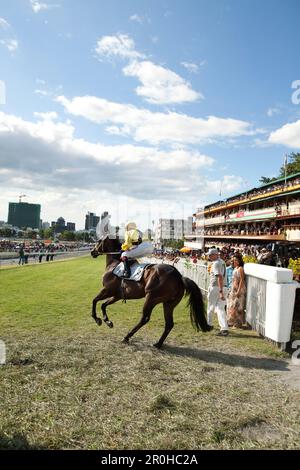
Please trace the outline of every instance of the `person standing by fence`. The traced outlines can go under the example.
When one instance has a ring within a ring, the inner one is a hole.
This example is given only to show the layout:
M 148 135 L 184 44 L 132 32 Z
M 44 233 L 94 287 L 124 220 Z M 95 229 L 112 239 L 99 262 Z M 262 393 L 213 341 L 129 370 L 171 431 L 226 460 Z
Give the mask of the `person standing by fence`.
M 21 265 L 21 264 L 23 265 L 25 261 L 25 256 L 23 255 L 25 255 L 24 251 L 24 247 L 22 244 L 19 250 L 19 260 L 18 264 Z
M 232 284 L 232 280 L 234 268 L 234 260 L 233 258 L 229 260 L 227 260 L 226 274 L 227 284 L 227 288 L 229 292 L 231 289 Z
M 243 267 L 244 263 L 241 255 L 235 255 L 234 258 L 234 267 L 232 285 L 228 298 L 227 308 L 227 312 L 228 324 L 230 327 L 241 328 L 245 320 L 246 289 L 245 276 Z
M 225 307 L 226 299 L 226 294 L 224 285 L 224 281 L 226 274 L 226 269 L 225 264 L 219 257 L 219 253 L 217 249 L 210 249 L 208 253 L 209 260 L 212 262 L 210 269 L 210 281 L 208 291 L 207 323 L 212 327 L 212 317 L 214 312 L 216 312 L 218 317 L 218 321 L 220 326 L 220 332 L 216 335 L 221 336 L 228 336 L 228 326 L 226 316 Z

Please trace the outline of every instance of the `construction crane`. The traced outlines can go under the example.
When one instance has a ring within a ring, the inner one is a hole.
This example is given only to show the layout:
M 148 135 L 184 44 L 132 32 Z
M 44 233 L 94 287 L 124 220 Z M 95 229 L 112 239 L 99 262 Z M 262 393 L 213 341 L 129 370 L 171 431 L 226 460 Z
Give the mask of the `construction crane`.
M 18 196 L 19 198 L 19 203 L 23 202 L 22 201 L 23 196 L 24 197 L 28 197 L 24 194 L 22 194 Z

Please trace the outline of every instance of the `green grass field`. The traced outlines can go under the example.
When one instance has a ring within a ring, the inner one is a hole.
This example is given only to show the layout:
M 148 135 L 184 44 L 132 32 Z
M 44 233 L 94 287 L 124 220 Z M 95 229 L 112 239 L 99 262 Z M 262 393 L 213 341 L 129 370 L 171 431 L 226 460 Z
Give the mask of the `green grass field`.
M 129 347 L 120 342 L 139 318 L 143 301 L 130 301 L 126 304 L 118 303 L 108 308 L 108 316 L 115 323 L 112 330 L 104 324 L 100 327 L 91 319 L 91 302 L 99 289 L 104 268 L 103 259 L 82 258 L 76 260 L 4 269 L 0 270 L 0 337 L 7 345 L 7 364 L 0 366 L 0 448 L 21 449 L 211 449 L 300 448 L 300 432 L 299 393 L 288 387 L 276 377 L 287 370 L 287 355 L 252 332 L 235 330 L 228 338 L 215 337 L 215 331 L 205 334 L 195 332 L 191 326 L 185 299 L 175 311 L 175 326 L 161 352 L 151 346 L 161 335 L 164 323 L 161 306 L 154 309 L 150 322 L 134 336 Z

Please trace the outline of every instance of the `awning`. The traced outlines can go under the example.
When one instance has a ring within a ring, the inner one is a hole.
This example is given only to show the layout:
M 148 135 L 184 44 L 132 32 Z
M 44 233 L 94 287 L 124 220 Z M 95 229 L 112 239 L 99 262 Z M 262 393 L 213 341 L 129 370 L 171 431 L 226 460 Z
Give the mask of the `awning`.
M 180 252 L 186 253 L 192 251 L 192 248 L 186 247 L 184 245 L 184 247 L 180 249 Z

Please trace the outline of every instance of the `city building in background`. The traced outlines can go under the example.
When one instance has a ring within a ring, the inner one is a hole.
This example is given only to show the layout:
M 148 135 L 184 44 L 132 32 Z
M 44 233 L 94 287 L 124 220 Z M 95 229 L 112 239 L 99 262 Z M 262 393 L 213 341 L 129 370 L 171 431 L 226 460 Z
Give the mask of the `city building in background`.
M 75 232 L 75 230 L 76 224 L 71 222 L 67 222 L 66 229 L 66 230 L 71 232 Z
M 185 238 L 185 234 L 191 234 L 193 226 L 193 218 L 192 216 L 185 219 L 169 219 L 163 218 L 159 219 L 158 225 L 155 230 L 154 241 L 155 245 L 159 248 L 162 247 L 167 240 L 182 240 Z
M 65 231 L 75 231 L 75 223 L 69 222 L 66 223 L 64 218 L 63 217 L 59 217 L 56 222 L 54 221 L 51 222 L 51 227 L 55 230 L 53 231 L 57 234 L 61 233 Z
M 92 212 L 88 212 L 85 217 L 85 230 L 88 231 L 95 231 L 98 224 L 100 220 L 100 217 L 96 215 L 96 214 Z
M 300 172 L 284 178 L 280 178 L 257 188 L 253 188 L 248 191 L 214 203 L 199 209 L 195 215 L 196 220 L 194 233 L 186 234 L 185 239 L 186 246 L 196 247 L 204 241 L 206 248 L 213 245 L 218 246 L 229 243 L 264 244 L 293 242 L 300 245 Z
M 8 212 L 8 224 L 14 227 L 23 228 L 23 227 L 35 229 L 40 229 L 40 220 L 41 204 L 33 204 L 22 202 L 15 203 L 10 201 Z

